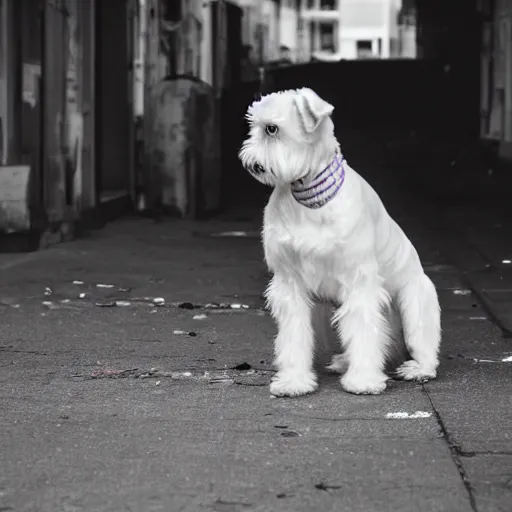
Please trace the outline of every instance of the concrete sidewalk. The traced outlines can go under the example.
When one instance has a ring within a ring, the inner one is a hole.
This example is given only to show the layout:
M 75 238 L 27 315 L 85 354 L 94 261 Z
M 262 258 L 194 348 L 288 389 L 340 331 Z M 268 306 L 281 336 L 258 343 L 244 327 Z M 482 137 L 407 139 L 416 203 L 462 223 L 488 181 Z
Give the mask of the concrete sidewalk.
M 49 512 L 64 511 L 116 512 L 277 511 L 425 512 L 508 511 L 512 500 L 512 414 L 510 404 L 512 385 L 512 350 L 471 293 L 464 288 L 462 272 L 446 260 L 430 228 L 404 204 L 395 202 L 390 207 L 418 247 L 426 268 L 438 287 L 444 312 L 444 344 L 439 379 L 425 386 L 393 381 L 382 396 L 355 396 L 342 392 L 337 378 L 322 371 L 320 389 L 316 394 L 298 399 L 271 399 L 268 391 L 275 326 L 263 308 L 261 296 L 267 278 L 258 237 L 259 221 L 192 223 L 130 219 L 117 222 L 87 238 L 16 259 L 0 259 L 0 382 L 0 510 Z M 210 236 L 231 231 L 230 237 Z

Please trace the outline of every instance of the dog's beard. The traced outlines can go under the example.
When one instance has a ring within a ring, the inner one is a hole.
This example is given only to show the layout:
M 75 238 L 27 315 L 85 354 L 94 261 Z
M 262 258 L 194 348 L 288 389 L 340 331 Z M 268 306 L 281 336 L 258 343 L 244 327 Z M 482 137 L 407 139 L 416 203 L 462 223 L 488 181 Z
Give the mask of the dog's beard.
M 315 166 L 303 151 L 291 152 L 277 145 L 271 148 L 270 144 L 255 142 L 249 138 L 243 144 L 239 153 L 239 157 L 244 167 L 255 179 L 268 186 L 287 185 L 304 178 Z

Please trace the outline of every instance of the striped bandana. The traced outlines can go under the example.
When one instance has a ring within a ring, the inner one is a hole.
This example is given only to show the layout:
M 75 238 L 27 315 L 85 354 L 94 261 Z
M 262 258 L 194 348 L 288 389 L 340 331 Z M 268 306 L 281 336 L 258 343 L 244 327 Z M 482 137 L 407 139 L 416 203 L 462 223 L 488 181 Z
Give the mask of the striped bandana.
M 345 179 L 345 168 L 344 163 L 345 161 L 344 156 L 337 152 L 334 157 L 333 161 L 309 183 L 305 185 L 299 181 L 292 183 L 291 190 L 293 197 L 302 205 L 312 209 L 317 209 L 324 205 L 334 198 L 340 189 Z

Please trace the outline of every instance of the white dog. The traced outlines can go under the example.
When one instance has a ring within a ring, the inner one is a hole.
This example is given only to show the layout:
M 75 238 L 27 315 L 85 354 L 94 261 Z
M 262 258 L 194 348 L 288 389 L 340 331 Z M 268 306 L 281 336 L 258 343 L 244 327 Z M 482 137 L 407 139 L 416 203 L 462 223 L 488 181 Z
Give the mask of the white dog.
M 417 252 L 402 230 L 389 215 L 376 192 L 347 163 L 341 153 L 330 116 L 335 108 L 310 89 L 304 88 L 270 94 L 253 103 L 246 114 L 251 130 L 239 153 L 243 165 L 258 181 L 275 187 L 264 212 L 263 241 L 266 262 L 273 275 L 266 292 L 267 301 L 278 328 L 275 344 L 275 362 L 277 370 L 269 391 L 276 396 L 299 396 L 316 390 L 317 380 L 313 370 L 314 348 L 314 331 L 312 323 L 312 308 L 316 299 L 334 303 L 337 309 L 332 319 L 345 352 L 333 358 L 330 369 L 344 373 L 340 382 L 346 391 L 358 394 L 378 394 L 385 390 L 388 377 L 384 370 L 393 340 L 403 330 L 406 346 L 412 358 L 397 368 L 396 375 L 406 380 L 423 381 L 436 377 L 441 332 L 439 303 L 434 285 L 424 273 Z

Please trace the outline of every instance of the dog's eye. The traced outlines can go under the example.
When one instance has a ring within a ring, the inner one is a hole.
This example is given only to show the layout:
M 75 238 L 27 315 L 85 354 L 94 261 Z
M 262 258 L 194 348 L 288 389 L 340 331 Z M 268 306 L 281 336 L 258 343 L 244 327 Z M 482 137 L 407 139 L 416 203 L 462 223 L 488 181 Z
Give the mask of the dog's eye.
M 278 132 L 278 128 L 276 125 L 270 124 L 268 125 L 266 125 L 265 132 L 270 136 L 275 136 Z

